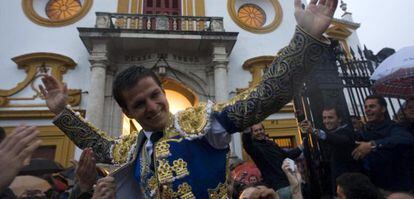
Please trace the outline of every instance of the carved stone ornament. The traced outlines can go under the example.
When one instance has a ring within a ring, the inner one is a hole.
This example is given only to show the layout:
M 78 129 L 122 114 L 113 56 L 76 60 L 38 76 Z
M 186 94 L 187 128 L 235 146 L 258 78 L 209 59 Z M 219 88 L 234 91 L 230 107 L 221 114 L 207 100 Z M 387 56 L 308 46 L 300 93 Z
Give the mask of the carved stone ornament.
M 46 74 L 54 76 L 57 80 L 62 81 L 64 74 L 70 69 L 75 69 L 76 63 L 70 58 L 62 55 L 51 53 L 45 53 L 42 52 L 38 53 L 32 53 L 18 56 L 11 59 L 17 64 L 18 68 L 25 70 L 27 76 L 13 88 L 7 89 L 0 88 L 0 107 L 46 107 L 44 100 L 43 102 L 44 97 L 38 88 L 38 84 L 42 76 Z M 69 89 L 68 93 L 69 97 L 68 101 L 71 106 L 76 106 L 80 104 L 81 98 L 81 89 Z M 16 94 L 26 89 L 31 89 L 33 94 L 32 96 L 20 97 L 15 97 Z M 42 99 L 41 103 L 39 103 L 38 99 Z M 21 103 L 14 103 L 18 101 Z

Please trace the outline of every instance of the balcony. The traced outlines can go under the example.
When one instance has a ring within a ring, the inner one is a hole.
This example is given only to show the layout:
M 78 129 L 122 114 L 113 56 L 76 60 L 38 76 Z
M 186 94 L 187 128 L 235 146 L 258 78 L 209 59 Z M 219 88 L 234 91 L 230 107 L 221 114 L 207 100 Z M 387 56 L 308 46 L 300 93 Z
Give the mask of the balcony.
M 96 12 L 96 23 L 94 28 L 78 28 L 82 40 L 89 51 L 93 48 L 93 41 L 97 39 L 108 41 L 107 45 L 114 50 L 121 51 L 139 50 L 146 49 L 160 50 L 161 46 L 163 51 L 177 50 L 184 51 L 206 51 L 211 49 L 211 43 L 219 43 L 225 46 L 227 51 L 230 52 L 234 46 L 238 33 L 236 32 L 225 32 L 222 17 L 203 17 L 185 16 L 163 15 L 124 14 L 114 13 Z
M 223 24 L 223 17 L 199 17 L 189 16 L 155 15 L 129 14 L 107 13 L 102 12 L 98 12 L 97 14 L 96 27 L 99 28 L 126 29 L 143 30 L 157 30 L 180 31 L 222 32 L 224 31 Z

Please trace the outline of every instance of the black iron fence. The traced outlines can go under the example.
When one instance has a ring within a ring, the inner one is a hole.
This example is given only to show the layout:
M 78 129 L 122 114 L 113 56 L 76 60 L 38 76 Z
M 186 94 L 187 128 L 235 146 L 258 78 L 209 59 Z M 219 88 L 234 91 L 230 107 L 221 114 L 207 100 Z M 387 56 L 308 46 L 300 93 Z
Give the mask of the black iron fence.
M 348 106 L 348 111 L 350 115 L 354 115 L 364 120 L 366 116 L 363 108 L 364 104 L 364 98 L 375 93 L 372 89 L 373 81 L 369 79 L 379 64 L 378 59 L 375 59 L 370 51 L 365 46 L 363 50 L 358 47 L 355 53 L 354 49 L 350 49 L 350 53 L 346 53 L 339 45 L 335 45 L 334 50 L 339 71 L 339 77 L 343 82 L 345 98 Z M 396 116 L 402 105 L 403 100 L 395 98 L 385 97 L 388 102 L 388 108 L 389 116 L 392 118 Z
M 378 66 L 381 59 L 377 59 L 365 46 L 363 50 L 360 48 L 346 52 L 338 43 L 334 41 L 330 50 L 326 52 L 319 65 L 316 66 L 314 71 L 305 82 L 301 90 L 294 98 L 295 109 L 298 122 L 306 119 L 312 122 L 314 127 L 319 128 L 323 128 L 322 111 L 324 106 L 333 105 L 337 107 L 344 117 L 345 121 L 350 124 L 350 116 L 353 115 L 365 122 L 364 99 L 368 96 L 374 94 L 372 87 L 374 82 L 369 79 Z M 305 148 L 304 152 L 307 170 L 307 174 L 305 177 L 309 183 L 309 192 L 306 194 L 308 198 L 320 198 L 326 194 L 332 194 L 329 184 L 329 168 L 327 168 L 327 160 L 323 153 L 317 140 L 311 132 L 303 132 L 302 137 Z M 388 102 L 388 112 L 391 118 L 396 115 L 399 110 L 402 106 L 402 100 L 398 99 L 386 98 Z
M 327 52 L 325 57 L 321 64 L 317 66 L 312 77 L 305 82 L 301 92 L 293 98 L 299 122 L 305 118 L 313 122 L 315 127 L 322 128 L 322 119 L 321 115 L 323 106 L 330 105 L 336 105 L 344 115 L 347 122 L 349 122 L 349 116 L 355 116 L 364 121 L 366 116 L 364 110 L 364 98 L 375 93 L 372 88 L 374 83 L 370 78 L 374 71 L 379 65 L 378 59 L 365 47 L 362 49 L 358 47 L 355 51 L 351 49 L 347 52 L 334 40 L 332 47 L 332 52 Z M 395 98 L 384 97 L 388 103 L 388 112 L 391 119 L 395 117 L 402 106 L 404 100 Z

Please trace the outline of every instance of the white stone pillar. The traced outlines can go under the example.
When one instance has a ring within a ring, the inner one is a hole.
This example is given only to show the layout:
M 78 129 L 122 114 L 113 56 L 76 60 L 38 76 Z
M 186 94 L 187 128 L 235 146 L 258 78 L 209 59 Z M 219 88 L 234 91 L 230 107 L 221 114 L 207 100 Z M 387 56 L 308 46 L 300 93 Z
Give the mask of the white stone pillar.
M 228 100 L 228 77 L 227 73 L 228 69 L 228 55 L 225 46 L 221 44 L 215 44 L 214 47 L 213 52 L 214 74 L 215 90 L 214 88 L 215 95 L 215 99 L 217 103 L 224 102 Z M 237 133 L 232 135 L 232 141 L 230 145 L 232 156 L 237 156 L 242 159 L 242 146 L 240 134 Z
M 86 117 L 88 121 L 89 121 L 98 128 L 103 129 L 104 110 L 105 90 L 106 69 L 108 65 L 108 59 L 106 54 L 107 52 L 106 47 L 106 43 L 98 41 L 100 42 L 94 42 L 92 51 L 89 60 L 91 64 L 90 88 L 89 89 L 88 102 L 86 110 Z
M 227 74 L 227 66 L 228 62 L 227 53 L 225 47 L 226 46 L 220 45 L 219 44 L 214 46 L 213 53 L 214 72 L 215 92 L 215 99 L 217 103 L 224 102 L 229 99 L 228 98 L 228 92 L 227 83 L 228 79 Z

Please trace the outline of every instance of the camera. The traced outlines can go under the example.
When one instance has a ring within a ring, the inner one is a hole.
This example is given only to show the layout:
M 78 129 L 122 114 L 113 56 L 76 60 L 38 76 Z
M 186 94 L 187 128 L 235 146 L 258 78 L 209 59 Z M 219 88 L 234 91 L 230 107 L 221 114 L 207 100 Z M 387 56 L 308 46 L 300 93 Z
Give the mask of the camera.
M 295 172 L 295 166 L 296 168 L 295 162 L 291 159 L 287 158 L 286 157 L 285 162 L 286 160 L 289 166 L 289 170 L 292 172 Z

